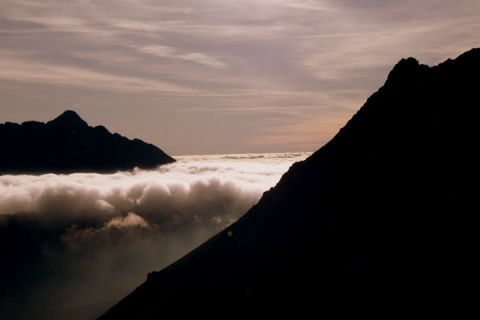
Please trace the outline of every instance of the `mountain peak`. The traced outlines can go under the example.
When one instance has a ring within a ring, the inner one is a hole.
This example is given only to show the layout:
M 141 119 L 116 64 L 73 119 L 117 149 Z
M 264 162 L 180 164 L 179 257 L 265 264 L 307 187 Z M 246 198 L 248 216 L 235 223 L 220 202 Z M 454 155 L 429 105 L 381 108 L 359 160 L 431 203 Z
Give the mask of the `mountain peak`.
M 189 316 L 190 308 L 176 308 L 177 301 L 195 307 L 197 316 L 223 320 L 247 318 L 252 313 L 276 318 L 291 312 L 301 319 L 314 312 L 327 315 L 358 310 L 376 313 L 380 304 L 388 310 L 410 310 L 430 312 L 438 305 L 459 306 L 464 309 L 475 305 L 461 285 L 471 282 L 478 273 L 473 262 L 478 224 L 471 213 L 480 211 L 477 194 L 468 186 L 474 185 L 479 161 L 476 149 L 480 140 L 475 107 L 480 103 L 478 92 L 480 65 L 480 52 L 475 50 L 445 64 L 429 67 L 412 58 L 401 59 L 390 73 L 384 86 L 374 93 L 333 139 L 304 161 L 293 164 L 275 186 L 263 194 L 259 201 L 235 222 L 169 266 L 148 276 L 146 281 L 102 315 L 98 320 L 144 319 L 151 320 L 170 316 Z M 433 297 L 434 305 L 422 304 L 425 296 Z M 209 307 L 213 301 L 222 306 L 222 310 Z
M 117 133 L 111 133 L 103 126 L 90 127 L 75 111 L 67 110 L 56 118 L 46 123 L 35 121 L 24 122 L 20 125 L 0 125 L 0 149 L 6 155 L 0 158 L 0 174 L 31 174 L 89 172 L 105 173 L 123 170 L 131 170 L 137 167 L 141 169 L 152 169 L 163 164 L 174 162 L 176 160 L 157 147 L 138 139 L 129 139 Z
M 419 85 L 426 74 L 430 68 L 428 65 L 420 64 L 418 60 L 412 57 L 404 58 L 399 61 L 390 72 L 385 83 L 385 85 L 392 88 L 396 88 L 401 90 L 405 89 L 405 86 L 415 86 Z
M 56 118 L 47 124 L 60 125 L 74 127 L 84 127 L 88 126 L 87 122 L 84 121 L 75 111 L 71 110 L 66 110 L 60 115 Z

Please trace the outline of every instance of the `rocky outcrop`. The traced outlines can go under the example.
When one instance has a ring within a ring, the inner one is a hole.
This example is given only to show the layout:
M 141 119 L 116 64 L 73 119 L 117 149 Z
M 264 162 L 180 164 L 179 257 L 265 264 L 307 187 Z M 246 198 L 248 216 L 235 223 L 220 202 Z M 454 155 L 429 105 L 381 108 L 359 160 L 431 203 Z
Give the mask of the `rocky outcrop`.
M 133 169 L 137 167 L 143 169 L 152 169 L 163 164 L 174 162 L 173 158 L 154 145 L 135 139 L 131 140 L 116 133 L 111 133 L 103 126 L 91 127 L 73 111 L 67 110 L 55 119 L 46 123 L 34 121 L 28 121 L 21 124 L 8 122 L 0 125 L 0 149 L 2 153 L 0 160 L 0 174 L 18 174 L 29 173 L 33 174 L 48 173 L 97 172 L 102 173 Z

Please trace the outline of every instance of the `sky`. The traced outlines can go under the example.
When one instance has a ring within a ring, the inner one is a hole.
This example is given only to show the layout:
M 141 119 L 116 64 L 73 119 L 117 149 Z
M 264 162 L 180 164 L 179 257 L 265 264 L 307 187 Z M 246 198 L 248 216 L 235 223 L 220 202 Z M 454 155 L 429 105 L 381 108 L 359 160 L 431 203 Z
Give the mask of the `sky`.
M 156 170 L 136 170 L 111 174 L 78 173 L 67 175 L 46 174 L 42 175 L 0 175 L 0 319 L 29 319 L 84 320 L 95 319 L 146 280 L 148 272 L 159 271 L 235 221 L 257 203 L 264 192 L 276 184 L 292 163 L 305 159 L 310 153 L 269 153 L 264 155 L 260 154 L 179 157 L 177 162 L 161 166 Z
M 390 70 L 402 58 L 413 57 L 423 64 L 433 66 L 480 45 L 480 0 L 400 0 L 396 1 L 372 0 L 174 0 L 71 0 L 0 0 L 0 122 L 50 121 L 67 109 L 76 111 L 90 126 L 102 125 L 112 132 L 154 144 L 171 156 L 183 155 L 301 151 L 314 151 L 330 140 L 385 81 Z

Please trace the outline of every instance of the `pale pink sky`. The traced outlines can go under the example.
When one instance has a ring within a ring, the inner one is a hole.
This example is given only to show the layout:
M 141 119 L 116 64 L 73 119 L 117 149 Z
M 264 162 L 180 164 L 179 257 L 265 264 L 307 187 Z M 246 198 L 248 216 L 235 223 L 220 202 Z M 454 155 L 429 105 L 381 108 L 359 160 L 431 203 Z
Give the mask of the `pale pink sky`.
M 288 0 L 180 0 L 66 1 L 0 0 L 0 122 L 49 121 L 67 109 L 74 110 L 91 125 L 103 125 L 112 132 L 153 143 L 171 155 L 261 152 L 314 151 L 330 140 L 363 104 L 367 98 L 383 84 L 391 68 L 402 58 L 413 56 L 423 64 L 434 65 L 480 45 L 480 0 L 365 1 Z

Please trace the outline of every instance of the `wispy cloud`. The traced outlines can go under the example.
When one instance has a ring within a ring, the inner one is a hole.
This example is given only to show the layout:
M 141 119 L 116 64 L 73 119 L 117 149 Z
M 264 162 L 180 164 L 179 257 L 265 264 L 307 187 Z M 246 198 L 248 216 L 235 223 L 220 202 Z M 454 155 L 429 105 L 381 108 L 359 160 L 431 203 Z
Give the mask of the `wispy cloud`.
M 253 141 L 268 128 L 291 128 L 294 117 L 270 124 L 273 112 L 267 116 L 261 109 L 278 107 L 279 119 L 282 112 L 281 107 L 299 97 L 298 105 L 311 106 L 310 111 L 325 108 L 325 103 L 337 102 L 333 106 L 353 111 L 339 114 L 344 123 L 385 80 L 388 72 L 399 59 L 413 55 L 422 63 L 433 65 L 480 45 L 476 36 L 480 31 L 480 2 L 473 0 L 450 1 L 442 0 L 410 1 L 361 1 L 251 0 L 233 1 L 207 0 L 200 2 L 192 0 L 179 1 L 68 1 L 48 0 L 39 2 L 23 0 L 4 0 L 0 12 L 1 50 L 15 53 L 2 56 L 0 75 L 4 85 L 0 90 L 8 90 L 13 104 L 31 110 L 31 120 L 40 112 L 29 106 L 22 94 L 27 90 L 34 91 L 34 85 L 43 83 L 42 90 L 49 86 L 68 88 L 77 98 L 84 89 L 96 91 L 87 98 L 78 98 L 74 102 L 89 112 L 95 109 L 105 113 L 100 105 L 91 105 L 95 97 L 105 100 L 108 95 L 114 93 L 116 101 L 132 93 L 141 95 L 142 103 L 135 106 L 150 118 L 158 118 L 160 128 L 171 125 L 163 122 L 165 109 L 170 105 L 180 120 L 190 118 L 192 110 L 233 112 L 228 123 L 217 123 L 228 119 L 215 116 L 203 118 L 204 122 L 196 124 L 191 135 L 203 140 L 212 139 L 212 146 L 235 145 L 238 151 L 249 148 L 243 141 Z M 211 127 L 238 127 L 236 123 L 246 120 L 236 111 L 242 108 L 252 113 L 248 131 L 227 131 L 221 135 L 211 135 Z M 179 123 L 169 134 L 169 139 L 181 138 L 189 128 Z M 336 121 L 324 126 L 323 136 L 333 136 L 339 128 Z M 164 140 L 159 135 L 141 137 L 161 146 Z M 266 144 L 261 147 L 277 151 L 280 146 Z M 125 97 L 124 104 L 117 105 L 126 110 L 131 101 Z M 342 92 L 361 92 L 354 96 L 342 97 Z M 320 125 L 328 115 L 322 117 L 320 112 L 316 118 Z M 68 99 L 57 90 L 58 101 Z M 328 99 L 319 99 L 319 93 L 330 95 Z M 180 97 L 172 101 L 166 93 Z M 118 122 L 103 125 L 120 127 Z M 268 133 L 273 136 L 279 134 L 276 129 Z M 186 145 L 182 140 L 170 145 Z M 48 105 L 50 101 L 42 100 L 39 104 Z M 144 132 L 139 124 L 136 131 Z
M 216 58 L 203 53 L 193 52 L 189 53 L 183 52 L 178 52 L 175 48 L 167 46 L 161 45 L 157 45 L 153 46 L 146 46 L 138 48 L 139 52 L 147 53 L 156 56 L 164 58 L 178 59 L 186 61 L 191 61 L 203 65 L 216 68 L 226 68 L 227 66 L 225 63 Z
M 107 90 L 122 93 L 151 91 L 151 92 L 171 94 L 188 93 L 193 93 L 193 91 L 179 85 L 172 84 L 153 79 L 149 79 L 105 73 L 69 65 L 62 65 L 37 62 L 32 64 L 30 61 L 10 57 L 8 60 L 4 59 L 0 59 L 0 79 L 11 81 L 42 84 L 60 86 L 71 86 L 84 88 L 88 88 L 94 90 Z

